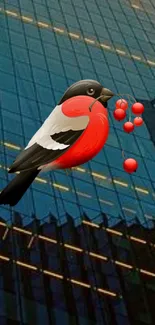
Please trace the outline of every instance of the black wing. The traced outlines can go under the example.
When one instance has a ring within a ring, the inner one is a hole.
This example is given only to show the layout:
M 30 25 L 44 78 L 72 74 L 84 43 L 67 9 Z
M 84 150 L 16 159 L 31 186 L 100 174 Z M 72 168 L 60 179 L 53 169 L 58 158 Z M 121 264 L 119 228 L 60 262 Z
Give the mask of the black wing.
M 30 170 L 47 164 L 57 159 L 58 158 L 72 146 L 78 139 L 82 134 L 85 130 L 79 130 L 77 131 L 73 130 L 69 130 L 69 131 L 57 133 L 56 133 L 50 137 L 59 144 L 69 145 L 67 148 L 63 149 L 59 149 L 55 150 L 43 148 L 42 146 L 36 143 L 35 143 L 30 147 L 22 151 L 13 164 L 10 168 L 9 172 L 12 173 L 18 171 Z

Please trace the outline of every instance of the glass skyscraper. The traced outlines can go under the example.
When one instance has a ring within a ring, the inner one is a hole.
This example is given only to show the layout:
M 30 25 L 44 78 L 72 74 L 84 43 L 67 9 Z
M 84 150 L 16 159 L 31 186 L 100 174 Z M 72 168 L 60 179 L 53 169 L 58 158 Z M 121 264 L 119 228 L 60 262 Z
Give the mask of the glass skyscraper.
M 155 297 L 155 265 L 153 261 L 155 245 L 153 236 L 155 215 L 155 150 L 154 145 L 155 137 L 153 120 L 155 91 L 155 5 L 153 0 L 35 0 L 0 0 L 0 138 L 1 144 L 0 159 L 0 191 L 4 188 L 12 177 L 7 170 L 17 156 L 50 113 L 70 85 L 81 79 L 95 79 L 115 93 L 129 94 L 145 104 L 144 125 L 129 135 L 124 132 L 122 127 L 123 123 L 114 120 L 113 113 L 117 97 L 110 100 L 108 106 L 110 126 L 109 138 L 103 150 L 90 162 L 74 169 L 68 174 L 63 170 L 40 175 L 15 207 L 0 206 L 0 255 L 0 279 L 1 283 L 0 296 L 0 324 L 15 324 L 100 325 L 124 324 L 134 325 L 154 324 L 154 313 L 151 302 Z M 127 158 L 133 157 L 138 161 L 139 167 L 136 173 L 130 175 L 124 172 L 122 150 Z M 139 308 L 139 316 L 135 307 Z

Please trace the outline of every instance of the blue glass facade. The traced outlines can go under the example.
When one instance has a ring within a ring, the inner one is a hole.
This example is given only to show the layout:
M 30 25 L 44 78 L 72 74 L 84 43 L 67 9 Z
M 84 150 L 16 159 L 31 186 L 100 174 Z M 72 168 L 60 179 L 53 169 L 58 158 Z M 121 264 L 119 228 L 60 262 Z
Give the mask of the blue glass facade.
M 155 86 L 155 33 L 154 28 L 155 6 L 152 0 L 138 1 L 114 0 L 0 0 L 0 183 L 1 191 L 13 176 L 7 173 L 7 169 L 55 106 L 68 86 L 81 79 L 95 79 L 116 93 L 129 94 L 145 104 L 144 119 L 146 123 L 129 135 L 123 132 L 121 124 L 112 119 L 116 97 L 109 102 L 110 135 L 104 149 L 89 163 L 74 169 L 67 175 L 65 171 L 57 171 L 38 176 L 33 184 L 15 208 L 0 205 L 0 325 L 9 325 L 151 325 L 155 324 L 154 302 L 155 298 L 155 267 L 154 263 L 155 251 L 154 229 L 155 221 L 155 136 L 153 120 L 154 116 Z M 140 163 L 137 172 L 132 175 L 125 173 L 122 166 L 123 162 L 122 149 L 127 157 L 134 157 Z
M 155 88 L 154 80 L 155 70 L 154 46 L 155 41 L 154 24 L 154 16 L 155 12 L 153 3 L 147 1 L 143 4 L 131 3 L 121 0 L 116 2 L 111 0 L 107 1 L 99 0 L 83 1 L 63 0 L 59 1 L 43 0 L 20 0 L 6 1 L 0 0 L 0 99 L 1 115 L 0 119 L 1 145 L 1 166 L 0 170 L 1 184 L 1 189 L 7 184 L 11 176 L 7 174 L 7 169 L 21 149 L 26 145 L 30 138 L 39 127 L 54 107 L 68 86 L 78 80 L 88 78 L 99 80 L 106 87 L 117 93 L 127 93 L 137 98 L 150 101 L 154 98 Z M 57 219 L 59 224 L 66 223 L 65 212 L 73 216 L 76 224 L 81 222 L 81 216 L 84 212 L 93 222 L 100 222 L 102 212 L 108 216 L 109 225 L 114 225 L 120 220 L 125 220 L 128 225 L 134 223 L 137 218 L 144 227 L 152 227 L 155 214 L 155 171 L 154 145 L 150 138 L 150 134 L 146 125 L 136 129 L 133 135 L 125 134 L 122 130 L 122 123 L 115 122 L 112 115 L 116 98 L 111 100 L 109 105 L 110 135 L 104 150 L 91 162 L 73 170 L 68 177 L 64 171 L 54 172 L 38 177 L 19 204 L 12 209 L 0 206 L 0 214 L 8 223 L 12 223 L 12 211 L 21 213 L 25 225 L 29 223 L 33 214 L 43 222 L 50 211 Z M 127 157 L 135 157 L 140 165 L 135 176 L 130 176 L 123 171 L 122 148 Z

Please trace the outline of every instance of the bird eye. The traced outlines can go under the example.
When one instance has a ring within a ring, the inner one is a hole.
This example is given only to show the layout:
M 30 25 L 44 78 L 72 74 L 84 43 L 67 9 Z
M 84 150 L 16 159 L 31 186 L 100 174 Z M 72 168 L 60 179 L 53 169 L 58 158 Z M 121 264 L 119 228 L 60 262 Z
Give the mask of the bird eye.
M 94 96 L 95 90 L 92 88 L 90 88 L 87 90 L 87 94 L 92 96 L 93 94 Z

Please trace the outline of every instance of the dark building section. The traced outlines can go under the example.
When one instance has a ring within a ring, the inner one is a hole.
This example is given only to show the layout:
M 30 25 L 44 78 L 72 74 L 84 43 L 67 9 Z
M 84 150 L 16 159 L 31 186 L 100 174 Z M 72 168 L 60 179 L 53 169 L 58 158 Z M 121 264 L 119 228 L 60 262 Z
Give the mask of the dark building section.
M 137 101 L 143 103 L 143 104 L 145 108 L 145 112 L 144 110 L 143 116 L 144 120 L 149 131 L 152 142 L 155 144 L 155 98 L 150 101 L 149 100 L 145 100 L 137 99 Z
M 136 325 L 155 324 L 155 310 L 154 306 L 155 296 L 155 242 L 154 229 L 149 230 L 139 225 L 133 225 L 127 228 L 123 221 L 114 228 L 107 228 L 105 215 L 103 221 L 100 225 L 92 223 L 85 216 L 81 225 L 75 228 L 72 217 L 68 216 L 68 223 L 58 228 L 55 218 L 49 216 L 49 222 L 42 224 L 37 220 L 25 227 L 22 226 L 22 218 L 16 214 L 12 227 L 8 227 L 3 219 L 0 223 L 0 324 L 49 325 L 130 325 Z

